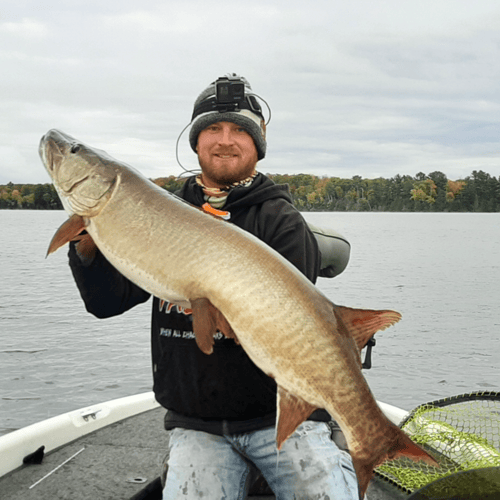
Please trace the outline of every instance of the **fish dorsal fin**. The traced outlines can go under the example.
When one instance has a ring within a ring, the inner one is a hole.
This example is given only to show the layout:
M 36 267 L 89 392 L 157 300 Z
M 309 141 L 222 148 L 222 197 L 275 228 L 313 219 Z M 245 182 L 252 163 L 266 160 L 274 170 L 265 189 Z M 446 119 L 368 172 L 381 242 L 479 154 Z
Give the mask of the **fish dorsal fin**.
M 72 240 L 82 232 L 86 227 L 84 218 L 78 215 L 74 214 L 60 226 L 54 235 L 51 241 L 47 252 L 47 256 L 54 252 L 65 244 Z
M 277 447 L 279 450 L 286 439 L 295 431 L 297 427 L 309 417 L 317 408 L 299 397 L 289 392 L 281 386 L 278 386 L 277 395 L 277 406 L 278 410 L 277 423 L 277 432 L 276 437 Z
M 334 312 L 338 320 L 339 318 L 355 341 L 360 352 L 373 335 L 378 331 L 383 330 L 393 325 L 401 319 L 401 314 L 392 310 L 377 310 L 355 309 L 342 306 L 334 306 Z
M 206 298 L 190 299 L 193 321 L 193 328 L 198 346 L 206 354 L 210 354 L 213 352 L 214 336 L 218 331 L 222 332 L 227 338 L 232 338 L 238 343 L 235 333 L 222 313 Z

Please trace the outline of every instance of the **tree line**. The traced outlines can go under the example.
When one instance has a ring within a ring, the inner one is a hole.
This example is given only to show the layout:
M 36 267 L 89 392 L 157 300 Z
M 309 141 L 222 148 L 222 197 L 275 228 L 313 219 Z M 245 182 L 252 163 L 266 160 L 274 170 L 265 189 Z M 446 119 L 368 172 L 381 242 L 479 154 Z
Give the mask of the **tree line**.
M 436 171 L 427 175 L 421 172 L 414 177 L 397 175 L 391 178 L 364 179 L 360 176 L 355 176 L 349 179 L 334 177 L 321 177 L 309 174 L 265 174 L 278 184 L 288 184 L 294 205 L 301 211 L 374 211 L 463 212 L 500 212 L 500 176 L 496 178 L 485 172 L 474 170 L 471 175 L 459 180 L 450 180 L 444 173 Z M 173 176 L 154 180 L 158 185 L 169 191 L 174 192 L 180 189 L 184 181 Z
M 64 209 L 53 185 L 49 183 L 43 184 L 14 184 L 11 182 L 6 185 L 0 185 L 0 209 L 27 209 L 54 210 Z
M 397 212 L 406 211 L 429 212 L 500 212 L 500 176 L 496 178 L 485 172 L 474 170 L 471 175 L 459 180 L 450 180 L 444 173 L 436 171 L 427 175 L 421 172 L 414 177 L 407 175 L 397 175 L 391 178 L 364 179 L 357 175 L 349 179 L 334 177 L 320 177 L 309 174 L 266 174 L 278 184 L 288 184 L 294 204 L 300 211 L 390 211 Z M 62 205 L 53 184 L 16 184 L 0 185 L 0 209 L 63 209 Z M 170 176 L 152 180 L 159 186 L 171 192 L 177 191 L 185 181 L 174 176 Z
M 288 183 L 295 206 L 301 211 L 385 211 L 402 212 L 406 211 L 425 212 L 500 212 L 500 176 L 496 178 L 485 172 L 474 170 L 471 175 L 459 180 L 450 180 L 444 173 L 436 171 L 427 175 L 421 172 L 414 177 L 407 175 L 397 175 L 391 178 L 364 179 L 360 176 L 355 176 L 349 179 L 319 177 L 303 174 L 293 176 L 283 175 L 272 175 L 273 180 L 278 183 Z

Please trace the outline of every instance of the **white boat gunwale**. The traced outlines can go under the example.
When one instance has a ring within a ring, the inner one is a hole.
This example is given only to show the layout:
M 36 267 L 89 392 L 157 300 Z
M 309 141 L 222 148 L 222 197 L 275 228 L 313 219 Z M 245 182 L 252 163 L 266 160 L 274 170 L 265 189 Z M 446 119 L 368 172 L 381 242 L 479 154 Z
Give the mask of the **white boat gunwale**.
M 155 400 L 153 391 L 136 395 L 120 398 L 71 411 L 22 428 L 0 437 L 0 478 L 22 466 L 24 457 L 34 452 L 43 445 L 45 454 L 53 451 L 95 431 L 125 419 L 159 407 L 159 403 Z M 398 424 L 405 418 L 408 412 L 397 407 L 382 402 L 378 402 L 383 412 L 393 423 Z
M 34 452 L 42 446 L 45 446 L 45 454 L 97 430 L 117 422 L 161 406 L 155 400 L 153 391 L 140 394 L 116 399 L 71 411 L 39 422 L 14 431 L 0 437 L 0 478 L 23 465 L 23 458 Z

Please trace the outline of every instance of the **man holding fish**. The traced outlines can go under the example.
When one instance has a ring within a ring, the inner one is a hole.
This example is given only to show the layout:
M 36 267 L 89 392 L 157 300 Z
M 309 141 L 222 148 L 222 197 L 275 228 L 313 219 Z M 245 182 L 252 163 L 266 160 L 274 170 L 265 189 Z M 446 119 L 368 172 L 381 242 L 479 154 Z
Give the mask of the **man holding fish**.
M 256 162 L 265 156 L 265 129 L 260 108 L 247 83 L 233 75 L 210 86 L 196 101 L 189 142 L 199 157 L 202 173 L 187 180 L 178 197 L 160 188 L 131 167 L 55 128 L 41 138 L 39 154 L 70 217 L 58 230 L 49 245 L 49 254 L 71 240 L 70 265 L 87 309 L 99 318 L 123 313 L 153 295 L 152 342 L 154 390 L 157 400 L 168 410 L 164 426 L 171 432 L 165 498 L 238 498 L 244 495 L 256 467 L 261 471 L 278 498 L 354 498 L 365 493 L 376 465 L 402 456 L 436 465 L 436 461 L 383 414 L 362 374 L 360 353 L 374 333 L 395 324 L 402 317 L 397 311 L 356 309 L 335 304 L 312 284 L 318 272 L 319 253 L 315 240 L 299 213 L 293 207 L 287 191 L 255 171 Z M 331 442 L 326 421 L 332 416 L 344 433 L 350 454 L 341 451 Z
M 165 425 L 169 436 L 163 499 L 177 498 L 242 499 L 259 471 L 263 474 L 277 498 L 283 500 L 324 498 L 359 499 L 358 484 L 351 457 L 331 440 L 330 416 L 324 409 L 316 409 L 278 449 L 276 445 L 277 387 L 276 381 L 254 364 L 237 340 L 218 332 L 209 348 L 202 352 L 195 337 L 192 311 L 198 304 L 181 305 L 154 297 L 151 329 L 154 387 L 156 398 L 167 410 Z M 202 174 L 188 178 L 179 195 L 186 201 L 251 233 L 277 251 L 314 283 L 318 275 L 320 255 L 315 239 L 301 215 L 293 206 L 288 191 L 257 171 L 256 165 L 266 154 L 266 127 L 261 108 L 247 81 L 233 74 L 213 82 L 200 95 L 195 102 L 189 141 L 199 160 Z M 70 246 L 70 266 L 88 311 L 101 318 L 120 314 L 149 298 L 150 294 L 130 281 L 111 265 L 88 237 Z M 224 256 L 230 266 L 232 254 Z M 266 295 L 258 298 L 265 303 Z

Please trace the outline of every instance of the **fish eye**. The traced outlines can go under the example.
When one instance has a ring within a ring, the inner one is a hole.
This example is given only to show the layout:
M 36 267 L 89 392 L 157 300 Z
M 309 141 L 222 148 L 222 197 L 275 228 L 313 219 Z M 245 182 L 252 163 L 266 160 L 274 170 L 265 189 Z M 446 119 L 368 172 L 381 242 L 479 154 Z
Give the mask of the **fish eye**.
M 80 146 L 78 144 L 74 144 L 71 148 L 71 150 L 70 150 L 72 154 L 73 154 L 77 153 L 80 149 Z

